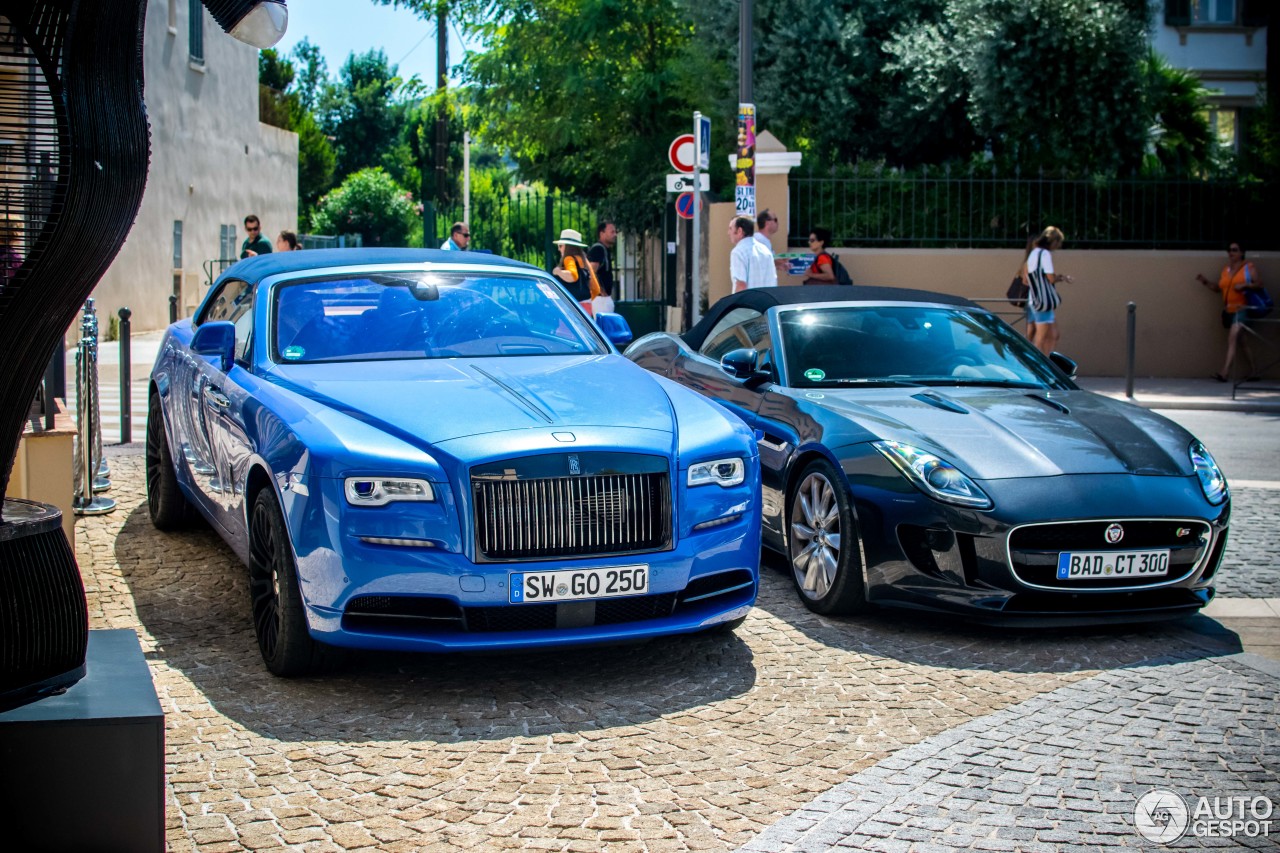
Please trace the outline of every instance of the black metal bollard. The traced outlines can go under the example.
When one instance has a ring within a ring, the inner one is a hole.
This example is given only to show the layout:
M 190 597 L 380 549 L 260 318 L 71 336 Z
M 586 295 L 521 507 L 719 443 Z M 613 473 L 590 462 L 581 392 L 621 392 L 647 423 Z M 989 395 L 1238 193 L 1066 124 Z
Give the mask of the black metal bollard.
M 119 334 L 119 347 L 121 426 L 121 444 L 127 444 L 131 442 L 131 312 L 128 307 L 122 307 L 117 311 L 120 319 Z
M 178 318 L 178 295 L 169 295 L 169 318 L 170 324 L 176 323 Z
M 1136 354 L 1136 305 L 1133 301 L 1127 304 L 1127 357 L 1126 380 L 1126 397 L 1131 400 L 1134 396 L 1134 381 Z

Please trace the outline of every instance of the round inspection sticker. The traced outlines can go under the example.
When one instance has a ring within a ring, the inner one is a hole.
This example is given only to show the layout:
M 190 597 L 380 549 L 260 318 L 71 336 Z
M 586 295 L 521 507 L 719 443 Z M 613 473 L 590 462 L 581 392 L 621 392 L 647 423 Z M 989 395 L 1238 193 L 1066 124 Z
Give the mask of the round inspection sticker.
M 292 345 L 287 347 L 283 350 L 282 354 L 285 359 L 294 360 L 301 359 L 305 354 L 305 350 L 302 346 Z
M 825 377 L 825 372 L 818 368 L 810 368 L 804 372 L 805 378 L 811 381 L 816 382 L 823 380 Z

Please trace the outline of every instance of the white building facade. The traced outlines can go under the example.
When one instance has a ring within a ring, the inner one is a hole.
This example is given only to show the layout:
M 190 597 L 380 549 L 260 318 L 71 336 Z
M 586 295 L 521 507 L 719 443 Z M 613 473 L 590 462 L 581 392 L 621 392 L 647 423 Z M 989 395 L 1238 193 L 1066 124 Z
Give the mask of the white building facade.
M 179 296 L 179 316 L 189 316 L 205 293 L 206 270 L 218 270 L 217 260 L 238 257 L 245 214 L 257 214 L 270 241 L 283 229 L 297 230 L 298 143 L 296 134 L 259 122 L 258 51 L 226 35 L 197 0 L 148 0 L 144 37 L 145 100 L 151 136 L 151 161 L 144 198 L 130 236 L 93 293 L 103 322 L 124 305 L 131 309 L 134 332 L 162 328 L 169 323 L 169 294 Z
M 1153 45 L 1172 65 L 1194 72 L 1211 93 L 1210 121 L 1221 143 L 1233 148 L 1240 146 L 1240 111 L 1258 107 L 1267 67 L 1267 5 L 1275 0 L 1157 0 L 1153 5 Z

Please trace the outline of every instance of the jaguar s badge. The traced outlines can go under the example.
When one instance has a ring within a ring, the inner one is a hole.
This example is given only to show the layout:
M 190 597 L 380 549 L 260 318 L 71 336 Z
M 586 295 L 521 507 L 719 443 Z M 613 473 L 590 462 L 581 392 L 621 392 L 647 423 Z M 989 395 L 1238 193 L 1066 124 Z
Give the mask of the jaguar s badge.
M 1124 529 L 1119 523 L 1113 523 L 1106 528 L 1105 533 L 1105 539 L 1108 544 L 1117 544 L 1124 538 Z
M 1183 527 L 1179 527 L 1175 534 L 1177 538 L 1181 538 L 1190 535 L 1193 531 L 1189 528 Z
M 571 454 L 567 456 L 568 462 L 569 473 L 576 476 L 581 474 L 580 463 L 578 455 L 574 454 Z

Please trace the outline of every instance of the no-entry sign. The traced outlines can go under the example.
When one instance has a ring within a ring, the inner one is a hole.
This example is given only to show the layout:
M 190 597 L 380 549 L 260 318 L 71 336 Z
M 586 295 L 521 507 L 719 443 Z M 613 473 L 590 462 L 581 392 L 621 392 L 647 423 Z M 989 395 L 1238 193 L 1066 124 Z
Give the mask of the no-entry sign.
M 687 133 L 676 137 L 669 147 L 668 156 L 671 164 L 676 171 L 688 173 L 693 171 L 696 158 L 696 146 L 695 139 L 692 133 Z

